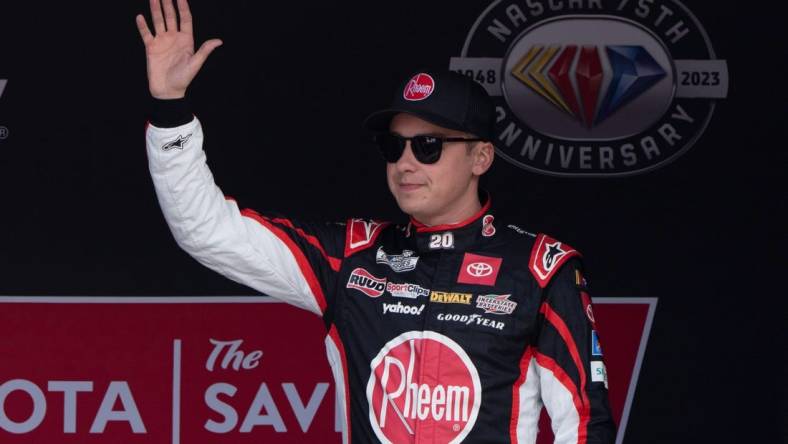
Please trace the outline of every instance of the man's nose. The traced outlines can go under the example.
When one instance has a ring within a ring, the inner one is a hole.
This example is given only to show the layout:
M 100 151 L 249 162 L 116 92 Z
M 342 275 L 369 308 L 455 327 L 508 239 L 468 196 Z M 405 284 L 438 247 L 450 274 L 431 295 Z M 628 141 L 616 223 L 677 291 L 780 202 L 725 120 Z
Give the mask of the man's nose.
M 407 140 L 405 147 L 402 154 L 395 164 L 399 171 L 414 171 L 418 162 L 413 153 L 410 140 Z

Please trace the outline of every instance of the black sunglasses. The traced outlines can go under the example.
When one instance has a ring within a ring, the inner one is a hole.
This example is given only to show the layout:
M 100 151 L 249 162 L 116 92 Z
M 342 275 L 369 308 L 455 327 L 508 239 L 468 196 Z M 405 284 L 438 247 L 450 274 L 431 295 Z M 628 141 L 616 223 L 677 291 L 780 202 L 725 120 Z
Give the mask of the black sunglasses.
M 442 137 L 427 135 L 418 135 L 411 137 L 405 137 L 391 133 L 380 133 L 375 135 L 375 141 L 379 147 L 385 160 L 390 163 L 394 163 L 398 161 L 402 155 L 406 146 L 406 142 L 410 141 L 413 154 L 418 161 L 423 164 L 432 164 L 437 162 L 440 158 L 442 150 L 443 144 L 449 142 L 473 142 L 482 141 L 485 139 L 473 138 L 447 137 Z

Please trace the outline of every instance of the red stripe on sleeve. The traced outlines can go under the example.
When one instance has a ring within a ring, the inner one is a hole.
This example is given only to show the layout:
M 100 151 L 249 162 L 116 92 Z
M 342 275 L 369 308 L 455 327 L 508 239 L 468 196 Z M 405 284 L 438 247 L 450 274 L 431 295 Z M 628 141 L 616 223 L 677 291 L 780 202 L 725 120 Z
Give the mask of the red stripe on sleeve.
M 557 312 L 554 311 L 547 303 L 543 303 L 539 311 L 544 315 L 546 320 L 552 324 L 559 334 L 566 345 L 577 368 L 580 379 L 581 386 L 579 391 L 581 404 L 578 408 L 578 412 L 580 416 L 580 429 L 577 436 L 583 436 L 583 441 L 578 440 L 578 444 L 585 443 L 585 437 L 588 423 L 590 419 L 590 407 L 588 398 L 586 392 L 586 377 L 585 366 L 583 365 L 577 345 L 566 324 Z M 579 392 L 575 387 L 575 393 Z
M 294 241 L 281 229 L 251 210 L 242 210 L 241 214 L 258 222 L 284 242 L 293 255 L 319 307 L 321 313 L 325 313 L 327 304 L 325 298 L 322 288 L 312 267 L 305 255 Z
M 290 219 L 280 218 L 276 218 L 271 220 L 272 222 L 284 225 L 294 230 L 312 245 L 316 247 L 328 262 L 333 271 L 338 272 L 341 266 L 342 261 L 339 259 L 328 255 L 318 238 L 313 235 L 307 234 L 300 228 L 296 228 Z
M 580 418 L 578 429 L 578 444 L 586 444 L 587 438 L 588 406 L 587 399 L 585 405 L 578 395 L 578 391 L 576 385 L 561 367 L 551 358 L 537 351 L 535 354 L 536 361 L 540 366 L 549 370 L 553 373 L 556 378 L 572 395 L 573 402 Z

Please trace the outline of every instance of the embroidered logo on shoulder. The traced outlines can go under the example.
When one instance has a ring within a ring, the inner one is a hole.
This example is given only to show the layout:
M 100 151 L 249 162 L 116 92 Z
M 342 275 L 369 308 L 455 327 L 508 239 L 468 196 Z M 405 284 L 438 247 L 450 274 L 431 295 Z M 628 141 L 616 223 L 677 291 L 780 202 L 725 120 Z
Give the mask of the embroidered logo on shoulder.
M 539 234 L 535 242 L 529 262 L 529 266 L 542 288 L 546 286 L 552 276 L 560 267 L 565 262 L 574 256 L 580 256 L 580 253 L 570 246 L 563 243 L 544 234 Z
M 356 289 L 371 297 L 376 298 L 382 295 L 386 288 L 387 279 L 383 278 L 383 279 L 375 277 L 366 270 L 362 268 L 356 268 L 352 272 L 346 285 L 346 288 L 351 288 Z
M 162 148 L 163 151 L 169 151 L 175 149 L 183 150 L 186 143 L 191 137 L 192 133 L 187 134 L 189 135 L 184 136 L 178 135 L 178 138 L 163 145 Z
M 345 257 L 362 250 L 366 249 L 372 245 L 382 230 L 389 223 L 355 218 L 349 221 L 347 227 L 345 253 Z
M 410 250 L 403 250 L 402 255 L 388 255 L 383 249 L 383 247 L 379 247 L 376 254 L 376 263 L 388 265 L 394 272 L 405 272 L 414 270 L 417 264 L 419 257 L 417 256 L 413 256 L 414 252 Z
M 511 314 L 516 309 L 517 303 L 508 299 L 512 294 L 500 295 L 492 295 L 478 295 L 476 301 L 476 307 L 484 310 L 484 313 L 493 314 Z
M 546 243 L 546 250 L 541 259 L 543 268 L 547 271 L 551 271 L 558 262 L 567 252 L 566 250 L 562 249 L 561 242 L 556 241 L 555 243 Z

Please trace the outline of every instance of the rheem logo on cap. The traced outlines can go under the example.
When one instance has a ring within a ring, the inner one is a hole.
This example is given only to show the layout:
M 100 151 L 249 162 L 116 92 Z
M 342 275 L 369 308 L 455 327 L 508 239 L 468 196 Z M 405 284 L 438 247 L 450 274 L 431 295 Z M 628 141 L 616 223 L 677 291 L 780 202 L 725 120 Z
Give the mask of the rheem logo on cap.
M 435 83 L 433 78 L 429 74 L 423 73 L 419 73 L 412 77 L 407 83 L 403 92 L 404 99 L 411 101 L 419 101 L 427 98 L 435 91 Z
M 448 337 L 432 331 L 411 331 L 402 334 L 388 342 L 371 362 L 371 373 L 367 388 L 370 423 L 379 441 L 386 444 L 413 442 L 417 429 L 428 430 L 433 442 L 456 444 L 462 442 L 474 426 L 480 409 L 482 392 L 478 372 L 469 357 L 459 345 Z M 439 359 L 441 365 L 433 365 Z

